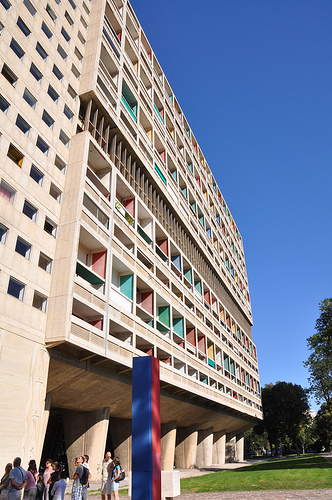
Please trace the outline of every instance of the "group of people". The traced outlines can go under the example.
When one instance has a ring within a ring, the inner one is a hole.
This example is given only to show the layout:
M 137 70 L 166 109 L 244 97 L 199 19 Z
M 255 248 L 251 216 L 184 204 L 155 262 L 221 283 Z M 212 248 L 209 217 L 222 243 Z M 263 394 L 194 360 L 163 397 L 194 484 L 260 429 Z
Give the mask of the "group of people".
M 101 496 L 102 500 L 106 500 L 107 495 L 107 500 L 111 500 L 111 493 L 113 490 L 114 500 L 119 500 L 119 480 L 121 469 L 119 457 L 116 456 L 112 459 L 110 452 L 106 452 L 105 457 L 102 464 L 102 473 Z
M 28 469 L 24 470 L 21 466 L 21 458 L 15 457 L 13 464 L 8 463 L 5 468 L 5 472 L 0 482 L 0 500 L 22 500 L 22 489 L 23 491 L 23 500 L 64 500 L 64 496 L 67 484 L 66 478 L 66 474 L 60 463 L 51 459 L 47 459 L 43 475 L 38 472 L 35 460 L 29 460 Z M 103 460 L 102 469 L 102 483 L 101 492 L 102 500 L 111 500 L 111 494 L 113 490 L 114 500 L 119 500 L 119 480 L 121 469 L 119 457 L 111 458 L 111 453 L 107 452 Z M 72 492 L 71 496 L 72 500 L 87 500 L 87 493 L 91 476 L 90 468 L 88 463 L 89 459 L 89 455 L 83 455 L 75 458 L 75 464 L 76 468 L 73 478 Z
M 21 457 L 15 457 L 13 464 L 8 463 L 5 468 L 5 472 L 0 482 L 0 500 L 21 500 L 23 490 L 23 500 L 64 500 L 64 493 L 66 485 L 65 474 L 61 469 L 60 463 L 49 460 L 46 463 L 46 468 L 43 474 L 39 474 L 35 460 L 30 460 L 28 466 L 27 470 L 23 469 L 21 465 Z

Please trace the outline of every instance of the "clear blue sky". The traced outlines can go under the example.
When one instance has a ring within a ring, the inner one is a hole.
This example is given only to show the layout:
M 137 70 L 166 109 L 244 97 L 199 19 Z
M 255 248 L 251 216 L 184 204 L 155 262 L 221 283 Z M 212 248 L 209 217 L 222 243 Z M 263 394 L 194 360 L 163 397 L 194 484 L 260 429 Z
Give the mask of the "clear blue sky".
M 253 337 L 258 349 L 261 385 L 280 380 L 308 386 L 307 372 L 302 363 L 308 356 L 306 338 L 314 333 L 315 321 L 319 315 L 318 302 L 332 295 L 332 242 L 331 227 L 332 205 L 331 93 L 332 85 L 332 2 L 316 0 L 212 0 L 208 1 L 186 0 L 132 0 L 132 5 L 171 86 L 208 162 L 243 237 L 254 322 Z

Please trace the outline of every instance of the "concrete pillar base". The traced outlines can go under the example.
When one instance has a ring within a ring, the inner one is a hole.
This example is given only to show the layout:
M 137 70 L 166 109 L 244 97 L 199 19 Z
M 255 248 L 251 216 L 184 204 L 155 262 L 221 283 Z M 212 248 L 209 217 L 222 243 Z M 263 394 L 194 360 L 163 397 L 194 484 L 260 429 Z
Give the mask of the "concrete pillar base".
M 196 465 L 199 467 L 207 467 L 212 465 L 213 461 L 213 427 L 206 429 L 198 431 L 197 453 L 196 460 Z
M 175 455 L 175 466 L 180 469 L 183 468 L 187 469 L 194 468 L 196 464 L 197 443 L 198 433 L 198 424 L 194 424 L 188 427 L 177 428 L 177 433 Z
M 75 471 L 75 465 L 74 463 L 75 457 L 84 454 L 88 454 L 90 458 L 89 463 L 93 480 L 97 480 L 101 478 L 102 461 L 103 459 L 109 422 L 110 407 L 104 407 L 92 412 L 80 412 L 68 410 L 63 410 L 63 422 L 67 452 L 67 457 L 70 477 L 72 477 Z
M 180 490 L 180 470 L 166 471 L 161 470 L 161 496 L 162 500 L 166 500 L 171 499 L 180 495 L 181 491 Z M 131 499 L 132 495 L 132 475 L 130 472 L 129 477 L 129 488 L 128 495 Z
M 166 471 L 173 471 L 174 461 L 175 456 L 176 436 L 176 431 L 177 423 L 175 420 L 161 425 L 161 470 Z
M 244 460 L 244 433 L 241 433 L 236 436 L 235 453 L 235 461 L 238 462 L 243 462 Z
M 226 459 L 225 456 L 226 436 L 226 432 L 227 431 L 223 430 L 221 431 L 215 432 L 213 436 L 213 450 L 212 463 L 215 465 L 221 465 L 225 464 Z
M 235 451 L 236 443 L 236 436 L 234 432 L 226 434 L 225 458 L 226 463 L 234 463 L 236 455 Z
M 132 445 L 132 419 L 114 418 L 110 417 L 110 430 L 114 452 L 114 456 L 118 456 L 121 462 L 121 465 L 124 470 L 129 472 L 131 469 L 131 461 L 132 457 L 131 453 Z

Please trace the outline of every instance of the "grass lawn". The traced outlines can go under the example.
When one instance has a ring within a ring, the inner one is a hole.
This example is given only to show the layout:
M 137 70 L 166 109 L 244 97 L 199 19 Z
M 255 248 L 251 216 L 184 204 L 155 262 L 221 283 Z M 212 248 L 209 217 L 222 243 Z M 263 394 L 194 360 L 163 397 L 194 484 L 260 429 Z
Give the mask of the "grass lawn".
M 324 457 L 313 455 L 265 462 L 260 464 L 238 468 L 238 469 L 222 471 L 202 476 L 183 479 L 181 481 L 181 492 L 208 492 L 231 491 L 277 490 L 332 489 L 332 464 L 328 462 Z

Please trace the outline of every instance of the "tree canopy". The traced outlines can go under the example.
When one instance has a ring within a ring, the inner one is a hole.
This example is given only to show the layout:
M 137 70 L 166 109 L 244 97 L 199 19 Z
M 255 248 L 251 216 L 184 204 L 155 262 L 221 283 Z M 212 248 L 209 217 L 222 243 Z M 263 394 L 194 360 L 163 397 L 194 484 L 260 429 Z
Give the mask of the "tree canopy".
M 310 390 L 315 397 L 317 403 L 325 402 L 330 409 L 332 402 L 332 298 L 325 298 L 319 305 L 320 315 L 316 322 L 315 329 L 316 333 L 307 339 L 308 347 L 311 352 L 308 359 L 304 364 L 308 369 L 309 375 Z

